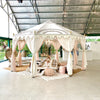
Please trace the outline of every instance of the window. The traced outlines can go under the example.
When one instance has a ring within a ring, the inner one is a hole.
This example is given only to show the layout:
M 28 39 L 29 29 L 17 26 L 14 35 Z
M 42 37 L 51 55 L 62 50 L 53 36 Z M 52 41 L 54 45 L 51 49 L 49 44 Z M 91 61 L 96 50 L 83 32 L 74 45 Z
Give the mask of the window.
M 6 61 L 5 53 L 6 49 L 10 47 L 10 44 L 12 44 L 12 40 L 8 38 L 0 37 L 0 62 L 4 61 L 5 59 Z
M 86 39 L 86 50 L 90 50 L 91 46 L 91 43 L 94 42 L 100 42 L 100 36 L 87 36 Z
M 0 39 L 0 61 L 5 60 L 6 60 L 5 53 L 5 51 L 8 46 L 8 40 Z

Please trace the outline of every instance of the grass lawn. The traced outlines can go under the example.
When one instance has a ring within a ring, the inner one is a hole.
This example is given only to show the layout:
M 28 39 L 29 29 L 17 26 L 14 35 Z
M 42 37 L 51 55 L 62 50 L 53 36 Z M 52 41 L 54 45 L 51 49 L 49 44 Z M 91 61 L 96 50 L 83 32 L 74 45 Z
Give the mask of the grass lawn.
M 6 51 L 0 51 L 0 61 L 3 60 L 4 60 L 5 52 Z

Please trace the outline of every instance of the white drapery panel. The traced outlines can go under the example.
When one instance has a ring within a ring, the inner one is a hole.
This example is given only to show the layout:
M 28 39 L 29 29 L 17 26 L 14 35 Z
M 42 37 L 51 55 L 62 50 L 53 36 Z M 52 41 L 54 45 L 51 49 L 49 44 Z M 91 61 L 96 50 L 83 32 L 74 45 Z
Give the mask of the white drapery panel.
M 57 37 L 59 38 L 57 38 L 60 44 L 61 46 L 62 44 L 62 46 L 65 50 L 69 51 L 69 45 L 68 44 L 69 38 L 60 37 L 62 38 Z
M 57 51 L 60 47 L 60 44 L 58 40 L 54 40 L 53 42 L 52 40 L 52 44 Z
M 43 43 L 44 39 L 44 38 L 37 36 L 35 38 L 35 56 L 36 60 L 39 60 L 39 56 L 38 52 Z
M 58 38 L 59 43 L 61 44 L 63 48 L 69 52 L 68 54 L 68 58 L 67 67 L 68 75 L 72 75 L 73 64 L 72 63 L 72 58 L 71 51 L 74 47 L 74 45 L 75 39 L 70 38 L 66 38 L 62 37 L 63 38 Z
M 32 64 L 32 72 L 33 76 L 35 76 L 37 72 L 36 60 L 36 56 L 35 55 L 38 51 L 43 43 L 44 40 L 45 39 L 39 36 L 35 36 L 34 42 L 35 41 L 34 47 L 34 51 L 33 55 L 32 59 L 33 57 Z
M 44 38 L 40 36 L 35 36 L 35 44 L 34 45 L 35 53 L 39 50 L 42 44 L 43 44 Z
M 73 69 L 72 58 L 72 56 L 71 51 L 69 51 L 68 54 L 68 58 L 67 67 L 68 75 L 72 75 L 73 74 L 73 70 L 72 72 Z
M 87 61 L 85 48 L 85 38 L 84 40 L 80 40 L 81 45 L 83 50 L 82 59 L 82 70 L 85 70 L 87 66 Z
M 14 72 L 16 71 L 16 65 L 14 52 L 15 52 L 18 40 L 17 39 L 13 39 L 12 45 L 13 43 L 12 47 L 12 51 L 11 62 L 11 71 Z
M 34 36 L 32 37 L 26 37 L 25 40 L 28 47 L 32 54 L 33 52 L 34 54 Z
M 76 66 L 77 62 L 77 41 L 76 39 L 73 52 L 74 54 L 74 68 Z
M 73 73 L 73 67 L 72 60 L 72 56 L 71 52 L 74 47 L 74 44 L 75 40 L 73 39 L 69 39 L 68 44 L 68 52 L 69 50 L 68 54 L 68 58 L 67 67 L 68 75 L 72 75 Z
M 22 65 L 21 52 L 21 51 L 24 47 L 26 43 L 24 40 L 19 40 L 18 43 L 18 50 L 19 48 L 18 58 L 19 66 Z
M 50 43 L 54 46 L 55 50 L 56 48 L 56 53 L 55 58 L 58 62 L 59 61 L 58 50 L 60 48 L 60 44 L 58 40 L 55 40 Z
M 39 60 L 39 54 L 37 50 L 35 57 L 36 55 L 36 60 Z
M 36 68 L 37 70 L 36 65 L 36 54 L 40 48 L 43 42 L 44 38 L 40 36 L 36 36 L 36 35 L 32 37 L 26 37 L 25 40 L 27 45 L 29 49 L 32 53 L 33 54 L 32 59 L 31 68 L 32 66 L 31 70 L 33 75 L 35 76 L 36 74 Z
M 32 54 L 32 58 L 30 71 L 32 72 L 32 76 L 34 74 L 36 74 L 36 69 L 34 56 L 35 54 L 35 47 L 34 49 L 35 41 L 34 43 L 35 38 L 34 35 L 33 37 L 26 37 L 25 40 L 28 47 Z M 35 70 L 34 71 L 34 69 L 35 69 Z

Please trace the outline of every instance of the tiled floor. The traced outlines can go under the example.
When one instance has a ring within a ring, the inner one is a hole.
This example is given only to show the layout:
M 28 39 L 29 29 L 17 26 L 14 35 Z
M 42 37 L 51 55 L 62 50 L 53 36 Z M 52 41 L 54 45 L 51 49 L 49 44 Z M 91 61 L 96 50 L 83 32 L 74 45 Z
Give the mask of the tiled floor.
M 15 72 L 11 72 L 3 69 L 3 67 L 7 67 L 8 65 L 8 63 L 0 63 L 0 100 L 100 100 L 100 61 L 90 61 L 92 62 L 88 62 L 88 67 L 87 71 L 83 71 L 74 75 L 75 76 L 70 77 L 66 79 L 55 80 L 53 81 L 48 81 L 48 82 L 42 79 L 36 78 L 29 78 L 21 77 L 17 74 Z

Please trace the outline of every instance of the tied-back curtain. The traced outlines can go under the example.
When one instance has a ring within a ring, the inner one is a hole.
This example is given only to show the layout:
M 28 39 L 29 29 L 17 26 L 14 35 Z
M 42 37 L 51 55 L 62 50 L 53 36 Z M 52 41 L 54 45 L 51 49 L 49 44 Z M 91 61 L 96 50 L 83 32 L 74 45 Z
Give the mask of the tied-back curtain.
M 68 60 L 67 65 L 68 75 L 72 75 L 73 73 L 72 69 L 73 69 L 72 59 L 72 55 L 71 52 L 74 47 L 75 40 L 70 38 L 68 42 Z
M 13 39 L 12 44 L 12 50 L 11 63 L 11 71 L 14 72 L 16 71 L 16 65 L 14 52 L 15 52 L 18 40 L 17 39 Z
M 36 55 L 36 60 L 39 60 L 39 54 L 37 50 Z
M 33 70 L 34 58 L 34 35 L 30 36 L 26 36 L 25 40 L 28 47 L 32 54 L 32 58 L 30 70 L 32 73 L 33 75 Z
M 58 62 L 59 61 L 58 50 L 60 48 L 60 44 L 58 40 L 54 40 L 54 42 L 53 40 L 51 44 L 54 46 L 55 50 L 56 48 L 56 53 L 55 58 Z
M 19 66 L 23 65 L 22 64 L 21 53 L 21 51 L 24 47 L 26 43 L 24 40 L 19 40 L 18 43 L 18 50 L 19 48 L 18 58 Z
M 86 53 L 85 48 L 85 39 L 80 41 L 83 51 L 82 58 L 82 70 L 85 70 L 87 65 Z
M 63 38 L 58 38 L 59 43 L 61 44 L 64 49 L 68 51 L 68 58 L 67 67 L 68 75 L 72 75 L 72 67 L 73 69 L 72 61 L 72 57 L 71 52 L 74 47 L 74 44 L 75 40 L 70 37 L 71 38 L 67 38 L 61 37 Z
M 75 41 L 74 49 L 73 53 L 74 51 L 74 68 L 76 66 L 77 62 L 77 41 Z
M 40 48 L 43 43 L 44 38 L 40 36 L 35 36 L 35 45 L 34 43 L 35 53 L 40 49 Z
M 35 40 L 35 54 L 36 60 L 39 60 L 39 53 L 38 52 L 43 43 L 43 38 L 41 37 L 36 37 Z
M 28 47 L 32 54 L 33 52 L 34 54 L 34 36 L 30 37 L 26 37 L 25 40 Z
M 36 60 L 36 56 L 35 55 L 38 51 L 43 43 L 44 39 L 43 37 L 39 36 L 35 36 L 34 43 L 34 47 L 33 58 L 34 58 L 32 62 L 33 62 L 32 65 L 32 73 L 34 77 L 37 73 Z
M 65 50 L 69 51 L 68 40 L 70 39 L 62 37 L 61 37 L 59 38 L 58 39 L 58 40 L 60 44 Z
M 25 38 L 26 43 L 29 49 L 32 53 L 33 57 L 32 55 L 32 59 L 31 68 L 33 76 L 36 75 L 36 62 L 35 64 L 36 60 L 36 56 L 35 58 L 36 52 L 38 52 L 38 51 L 42 44 L 44 39 L 43 37 L 34 35 L 35 36 L 29 36 Z M 34 58 L 34 59 L 33 60 L 33 58 Z

